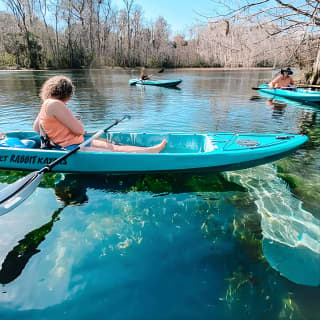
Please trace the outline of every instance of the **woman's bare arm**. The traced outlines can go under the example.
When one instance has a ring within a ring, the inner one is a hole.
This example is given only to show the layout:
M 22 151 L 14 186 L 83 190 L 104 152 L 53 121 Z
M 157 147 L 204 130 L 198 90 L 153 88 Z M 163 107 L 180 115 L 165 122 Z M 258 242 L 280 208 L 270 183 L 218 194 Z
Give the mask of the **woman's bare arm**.
M 276 85 L 279 80 L 281 76 L 280 74 L 279 76 L 278 76 L 275 78 L 268 84 L 270 88 L 272 88 L 276 87 Z
M 33 130 L 38 133 L 40 133 L 39 122 L 39 114 L 34 122 L 33 126 Z

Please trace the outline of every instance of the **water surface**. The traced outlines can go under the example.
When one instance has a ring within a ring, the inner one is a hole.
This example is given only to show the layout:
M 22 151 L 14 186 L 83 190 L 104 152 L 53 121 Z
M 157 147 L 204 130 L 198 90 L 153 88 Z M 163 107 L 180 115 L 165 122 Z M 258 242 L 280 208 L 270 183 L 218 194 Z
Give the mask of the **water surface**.
M 172 174 L 125 176 L 84 176 L 49 174 L 30 198 L 12 212 L 0 218 L 0 315 L 1 319 L 158 319 L 318 319 L 320 291 L 320 209 L 318 200 L 320 195 L 320 135 L 319 106 L 262 96 L 251 88 L 272 78 L 272 71 L 164 71 L 158 78 L 182 78 L 183 82 L 178 89 L 152 87 L 128 86 L 128 80 L 138 75 L 133 71 L 90 70 L 86 71 L 36 72 L 0 72 L 0 103 L 2 112 L 0 130 L 30 130 L 40 107 L 39 91 L 44 81 L 54 74 L 68 75 L 76 85 L 76 92 L 69 105 L 73 112 L 81 116 L 87 131 L 95 131 L 105 127 L 124 114 L 131 114 L 132 120 L 120 124 L 113 131 L 174 132 L 253 132 L 306 133 L 311 140 L 291 156 L 277 162 L 245 170 L 216 174 Z M 22 176 L 21 172 L 0 171 L 0 188 Z

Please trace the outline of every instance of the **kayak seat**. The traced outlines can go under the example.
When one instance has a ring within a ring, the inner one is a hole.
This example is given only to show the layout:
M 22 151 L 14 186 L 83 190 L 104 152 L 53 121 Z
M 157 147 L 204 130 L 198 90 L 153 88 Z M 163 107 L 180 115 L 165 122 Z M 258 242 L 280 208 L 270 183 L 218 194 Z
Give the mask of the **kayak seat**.
M 2 147 L 9 148 L 7 147 L 16 148 L 35 148 L 37 143 L 36 142 L 35 140 L 31 139 L 21 139 L 13 137 L 7 137 L 7 138 L 0 140 L 0 147 Z
M 25 145 L 26 148 L 34 148 L 36 145 L 36 141 L 34 140 L 28 139 L 24 139 L 20 141 Z

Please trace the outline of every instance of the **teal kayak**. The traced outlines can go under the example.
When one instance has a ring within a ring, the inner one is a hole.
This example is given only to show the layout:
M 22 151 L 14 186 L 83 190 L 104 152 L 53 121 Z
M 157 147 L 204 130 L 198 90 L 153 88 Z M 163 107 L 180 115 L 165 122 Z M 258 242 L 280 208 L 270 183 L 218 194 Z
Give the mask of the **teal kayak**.
M 191 172 L 206 171 L 222 171 L 242 169 L 255 166 L 282 158 L 291 153 L 308 140 L 305 135 L 284 134 L 208 133 L 162 133 L 156 134 L 142 133 L 110 132 L 102 136 L 112 142 L 119 144 L 145 146 L 151 146 L 160 143 L 163 139 L 167 139 L 167 146 L 158 154 L 146 154 L 111 152 L 79 151 L 68 158 L 53 168 L 53 171 L 75 173 L 95 173 L 118 174 L 187 171 Z M 68 151 L 62 150 L 49 150 L 39 149 L 39 135 L 34 132 L 11 131 L 6 133 L 6 137 L 0 141 L 0 169 L 31 170 L 39 170 Z
M 168 87 L 172 87 L 176 86 L 182 82 L 182 80 L 181 79 L 171 80 L 144 80 L 136 79 L 132 79 L 128 81 L 130 85 L 137 85 L 135 84 L 142 85 L 148 85 L 159 86 Z
M 311 91 L 299 88 L 295 88 L 291 90 L 282 89 L 270 88 L 267 84 L 263 84 L 258 87 L 259 91 L 267 93 L 271 95 L 283 97 L 294 100 L 303 101 L 316 102 L 320 102 L 320 92 L 315 91 Z
M 320 106 L 320 104 L 317 102 L 296 100 L 290 99 L 283 97 L 273 95 L 269 93 L 263 92 L 262 93 L 260 89 L 259 92 L 259 94 L 260 96 L 265 98 L 270 99 L 275 103 L 279 105 L 282 105 L 283 107 L 289 104 L 289 105 L 294 106 L 298 108 L 304 108 L 309 107 L 313 109 L 314 108 L 318 109 Z

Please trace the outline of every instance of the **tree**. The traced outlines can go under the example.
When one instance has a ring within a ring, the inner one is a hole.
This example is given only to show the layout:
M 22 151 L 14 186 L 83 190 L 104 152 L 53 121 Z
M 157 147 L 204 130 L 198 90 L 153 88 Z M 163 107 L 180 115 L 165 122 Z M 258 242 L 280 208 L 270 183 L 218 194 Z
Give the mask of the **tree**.
M 42 47 L 38 42 L 37 36 L 30 31 L 34 22 L 35 17 L 34 12 L 35 0 L 5 0 L 5 2 L 12 13 L 16 19 L 21 32 L 23 33 L 26 43 L 27 52 L 28 56 L 28 63 L 27 67 L 39 69 L 41 62 L 41 51 Z
M 222 3 L 214 1 L 216 9 L 212 18 L 216 21 L 227 21 L 227 25 L 231 21 L 245 20 L 247 24 L 254 25 L 258 25 L 262 28 L 268 27 L 267 36 L 272 37 L 281 34 L 294 34 L 300 41 L 299 48 L 311 39 L 306 35 L 315 33 L 317 36 L 312 38 L 319 41 L 320 12 L 319 8 L 320 0 L 302 0 L 293 2 L 286 0 L 258 0 L 256 1 L 248 0 L 245 5 L 237 5 L 236 0 L 230 0 L 229 3 Z M 314 61 L 311 80 L 312 83 L 316 83 L 320 75 L 320 46 L 318 46 L 317 58 Z
M 132 12 L 134 8 L 134 0 L 123 0 L 123 2 L 125 6 L 125 18 L 127 30 L 127 62 L 130 66 L 131 64 L 131 36 L 132 32 L 131 25 L 132 16 Z

